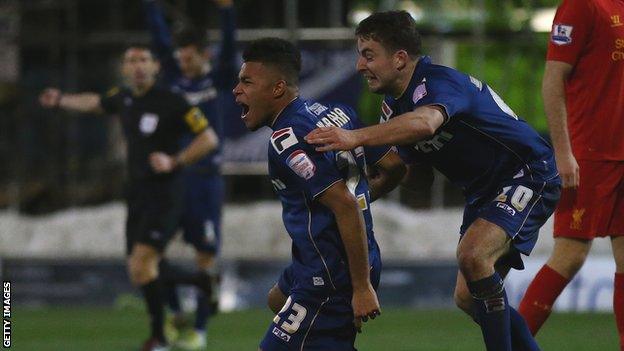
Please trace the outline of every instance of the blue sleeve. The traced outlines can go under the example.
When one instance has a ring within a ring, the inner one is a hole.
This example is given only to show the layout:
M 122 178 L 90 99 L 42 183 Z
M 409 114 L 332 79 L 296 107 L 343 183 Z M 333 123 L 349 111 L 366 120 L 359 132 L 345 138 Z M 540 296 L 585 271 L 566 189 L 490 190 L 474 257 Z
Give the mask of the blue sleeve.
M 421 106 L 432 105 L 437 105 L 443 107 L 446 112 L 446 118 L 445 123 L 458 113 L 466 112 L 470 109 L 471 96 L 466 86 L 465 76 L 461 75 L 456 72 L 447 72 L 445 71 L 427 76 L 425 80 L 417 85 L 412 92 L 412 100 L 414 104 L 414 109 Z
M 235 33 L 236 27 L 234 6 L 229 7 L 220 8 L 221 26 L 221 31 L 222 35 L 221 40 L 220 51 L 216 67 L 216 77 L 215 82 L 218 88 L 223 89 L 231 89 L 237 77 L 235 38 Z
M 364 150 L 366 162 L 367 165 L 373 165 L 380 161 L 391 149 L 392 146 L 384 145 L 382 146 L 364 146 Z M 365 126 L 358 117 L 354 110 L 348 106 L 344 105 L 340 107 L 345 109 L 351 119 L 352 123 L 353 129 L 359 129 L 365 127 Z
M 174 57 L 174 50 L 172 36 L 161 9 L 155 0 L 143 0 L 144 10 L 148 26 L 151 36 L 153 49 L 161 62 L 163 70 L 163 74 L 168 77 L 180 74 L 180 69 Z
M 343 179 L 339 171 L 335 162 L 335 156 L 333 152 L 317 152 L 314 147 L 306 143 L 302 138 L 308 133 L 295 133 L 292 128 L 284 128 L 274 132 L 271 137 L 270 153 L 269 154 L 280 173 L 288 175 L 288 178 L 304 191 L 310 198 L 316 198 L 332 185 Z

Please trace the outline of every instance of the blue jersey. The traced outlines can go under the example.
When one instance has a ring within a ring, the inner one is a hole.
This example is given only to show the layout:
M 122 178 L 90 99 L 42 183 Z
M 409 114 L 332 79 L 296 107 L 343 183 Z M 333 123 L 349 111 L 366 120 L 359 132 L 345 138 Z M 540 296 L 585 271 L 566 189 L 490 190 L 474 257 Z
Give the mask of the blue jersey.
M 421 106 L 436 105 L 444 109 L 447 117 L 443 124 L 431 138 L 408 145 L 398 146 L 399 153 L 406 163 L 424 163 L 433 166 L 443 174 L 453 183 L 461 187 L 469 204 L 496 191 L 501 181 L 523 175 L 538 179 L 547 180 L 558 176 L 551 146 L 524 121 L 517 116 L 489 86 L 470 76 L 444 66 L 432 64 L 429 57 L 423 56 L 418 63 L 406 91 L 397 99 L 387 95 L 382 104 L 381 123 Z
M 271 136 L 268 154 L 270 178 L 283 207 L 282 217 L 286 229 L 292 239 L 293 272 L 295 279 L 293 290 L 299 289 L 324 292 L 350 290 L 350 280 L 346 254 L 333 212 L 315 199 L 336 182 L 343 181 L 357 199 L 363 214 L 367 234 L 370 264 L 378 268 L 380 263 L 379 250 L 373 234 L 373 224 L 370 209 L 370 200 L 365 171 L 366 165 L 376 163 L 389 151 L 388 147 L 359 148 L 352 151 L 318 152 L 302 138 L 318 126 L 336 126 L 347 129 L 354 129 L 363 127 L 350 107 L 342 105 L 323 105 L 296 98 L 279 115 L 271 127 L 274 131 Z
M 222 35 L 221 46 L 216 64 L 214 68 L 193 79 L 189 79 L 183 76 L 174 55 L 174 50 L 170 32 L 160 8 L 153 0 L 144 0 L 148 25 L 152 36 L 154 48 L 161 62 L 162 72 L 162 83 L 174 91 L 185 96 L 189 104 L 199 107 L 207 118 L 218 137 L 223 140 L 223 111 L 218 99 L 220 90 L 228 93 L 235 84 L 237 74 L 234 37 L 235 27 L 233 8 L 221 8 L 220 13 Z M 188 168 L 191 170 L 206 174 L 214 174 L 219 172 L 221 161 L 221 143 L 217 149 Z M 183 148 L 192 142 L 192 135 L 185 135 L 181 141 Z

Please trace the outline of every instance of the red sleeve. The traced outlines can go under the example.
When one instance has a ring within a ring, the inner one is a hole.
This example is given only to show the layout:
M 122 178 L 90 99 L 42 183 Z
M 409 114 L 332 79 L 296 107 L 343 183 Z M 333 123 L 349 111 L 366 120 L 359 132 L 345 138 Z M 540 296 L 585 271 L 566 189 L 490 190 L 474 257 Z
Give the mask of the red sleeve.
M 565 0 L 558 8 L 554 19 L 547 52 L 547 60 L 560 61 L 575 65 L 581 53 L 588 42 L 592 31 L 594 16 L 594 10 L 589 0 Z

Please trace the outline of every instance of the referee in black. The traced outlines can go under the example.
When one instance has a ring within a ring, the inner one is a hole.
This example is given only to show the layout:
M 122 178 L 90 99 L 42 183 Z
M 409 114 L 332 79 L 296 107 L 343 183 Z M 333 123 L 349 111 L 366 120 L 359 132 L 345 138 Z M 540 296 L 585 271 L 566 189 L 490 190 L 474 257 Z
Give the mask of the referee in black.
M 81 112 L 93 112 L 119 115 L 127 141 L 128 169 L 126 240 L 129 276 L 133 284 L 140 287 L 144 295 L 151 319 L 151 337 L 144 343 L 142 351 L 159 351 L 168 349 L 163 332 L 164 309 L 162 279 L 159 279 L 159 263 L 165 246 L 175 233 L 183 208 L 184 187 L 179 169 L 196 161 L 218 146 L 218 138 L 199 108 L 190 106 L 183 97 L 155 85 L 159 64 L 147 46 L 133 45 L 124 50 L 121 72 L 126 84 L 124 88 L 115 88 L 104 95 L 89 93 L 66 94 L 57 89 L 51 88 L 44 90 L 40 96 L 40 104 L 47 108 L 59 108 Z M 180 150 L 179 142 L 182 134 L 190 131 L 195 134 L 194 140 L 185 148 Z

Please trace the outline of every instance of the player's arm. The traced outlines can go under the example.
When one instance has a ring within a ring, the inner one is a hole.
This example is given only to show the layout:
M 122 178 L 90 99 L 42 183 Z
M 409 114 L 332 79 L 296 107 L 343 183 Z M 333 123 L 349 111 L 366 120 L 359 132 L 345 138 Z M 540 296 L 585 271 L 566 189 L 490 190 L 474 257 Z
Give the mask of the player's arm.
M 357 200 L 348 190 L 344 181 L 338 181 L 323 192 L 318 198 L 321 204 L 329 208 L 334 214 L 337 224 L 346 252 L 353 291 L 352 304 L 355 318 L 366 321 L 368 317 L 373 318 L 380 313 L 380 308 L 376 293 L 373 288 L 370 279 L 370 267 L 368 259 L 368 247 L 364 222 Z
M 187 147 L 183 149 L 176 155 L 170 155 L 160 152 L 155 152 L 150 155 L 150 163 L 153 169 L 158 173 L 168 173 L 177 168 L 182 168 L 191 165 L 216 148 L 219 144 L 219 140 L 215 132 L 211 127 L 207 127 L 206 129 L 195 136 L 195 137 Z
M 567 116 L 565 90 L 565 82 L 568 78 L 573 68 L 571 64 L 565 62 L 548 60 L 546 64 L 542 87 L 542 94 L 544 101 L 544 105 L 551 138 L 555 151 L 556 162 L 562 181 L 564 188 L 571 187 L 577 187 L 579 183 L 579 166 L 572 152 L 567 123 Z
M 406 172 L 406 166 L 397 153 L 393 151 L 389 151 L 384 157 L 371 166 L 369 168 L 371 174 L 368 179 L 371 201 L 374 201 L 394 189 L 402 180 Z
M 188 146 L 183 149 L 176 155 L 171 155 L 161 152 L 155 152 L 150 155 L 150 163 L 155 172 L 160 173 L 167 173 L 171 172 L 177 168 L 182 168 L 194 163 L 218 147 L 219 141 L 218 137 L 212 128 L 209 124 L 207 119 L 198 107 L 191 107 L 179 96 L 177 102 L 180 105 L 181 111 L 186 111 L 183 115 L 181 127 L 187 132 L 195 134 L 194 138 Z
M 408 144 L 427 139 L 435 134 L 438 128 L 444 123 L 446 116 L 443 108 L 437 105 L 428 105 L 419 107 L 412 111 L 395 117 L 384 123 L 355 130 L 347 130 L 336 127 L 321 127 L 314 130 L 307 135 L 305 139 L 308 143 L 318 145 L 316 151 L 344 150 L 350 150 L 360 146 L 395 145 Z
M 169 28 L 167 24 L 162 10 L 156 0 L 143 0 L 143 6 L 147 24 L 152 40 L 152 45 L 158 57 L 163 64 L 165 70 L 176 69 L 177 71 L 177 64 L 174 58 L 174 49 L 172 36 Z
M 47 88 L 39 95 L 39 101 L 42 106 L 46 108 L 56 108 L 58 107 L 67 110 L 86 113 L 103 113 L 104 111 L 101 104 L 101 98 L 99 94 L 87 92 L 83 93 L 68 94 L 64 93 L 58 89 L 52 88 Z
M 220 49 L 216 69 L 216 83 L 220 88 L 230 90 L 237 78 L 238 69 L 237 66 L 235 42 L 235 34 L 236 28 L 235 13 L 233 4 L 233 0 L 213 0 L 219 8 L 220 21 L 221 27 L 221 38 Z

